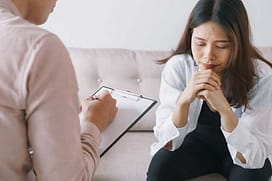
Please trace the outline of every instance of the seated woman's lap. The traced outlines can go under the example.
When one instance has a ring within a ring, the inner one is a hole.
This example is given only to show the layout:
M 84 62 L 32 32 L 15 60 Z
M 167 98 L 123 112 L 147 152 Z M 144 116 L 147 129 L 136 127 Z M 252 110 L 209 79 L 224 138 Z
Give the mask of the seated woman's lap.
M 263 168 L 259 169 L 246 169 L 240 166 L 234 164 L 231 157 L 225 144 L 218 143 L 216 144 L 209 144 L 201 138 L 199 138 L 199 132 L 196 130 L 185 137 L 183 144 L 178 149 L 174 151 L 170 151 L 163 148 L 158 151 L 153 157 L 150 164 L 147 175 L 147 181 L 154 181 L 177 180 L 180 181 L 211 173 L 220 173 L 230 181 L 239 181 L 243 180 L 252 181 L 267 181 L 272 174 L 271 164 L 269 160 L 267 159 Z
M 147 173 L 148 177 L 147 181 L 174 180 L 183 180 L 203 175 L 210 173 L 218 172 L 218 164 L 217 157 L 213 154 L 208 146 L 200 141 L 194 134 L 194 132 L 186 136 L 186 137 L 183 143 L 180 148 L 174 151 L 170 151 L 163 148 L 158 151 L 153 157 Z

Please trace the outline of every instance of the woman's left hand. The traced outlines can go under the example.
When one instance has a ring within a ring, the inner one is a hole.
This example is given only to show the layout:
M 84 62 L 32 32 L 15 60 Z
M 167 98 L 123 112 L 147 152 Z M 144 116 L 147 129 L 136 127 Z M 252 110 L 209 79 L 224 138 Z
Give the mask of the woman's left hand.
M 198 97 L 204 100 L 208 103 L 209 106 L 212 111 L 216 111 L 220 113 L 220 112 L 224 112 L 224 110 L 229 110 L 230 106 L 223 93 L 222 89 L 217 89 L 215 90 L 210 91 L 208 90 L 203 90 L 198 93 Z
M 201 91 L 198 93 L 198 97 L 205 100 L 212 111 L 218 111 L 221 117 L 221 125 L 224 130 L 228 132 L 232 132 L 235 127 L 237 126 L 238 122 L 238 120 L 231 108 L 221 89 L 216 89 L 218 90 L 211 90 L 213 91 L 205 90 Z

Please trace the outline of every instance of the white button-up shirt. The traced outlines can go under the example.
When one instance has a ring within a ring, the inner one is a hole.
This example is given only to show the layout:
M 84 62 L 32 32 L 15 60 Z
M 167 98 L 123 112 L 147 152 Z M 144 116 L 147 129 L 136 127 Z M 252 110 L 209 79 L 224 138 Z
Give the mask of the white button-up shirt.
M 58 38 L 53 34 L 41 29 L 21 18 L 21 14 L 10 0 L 0 0 L 0 180 L 13 181 L 25 181 L 30 180 L 31 172 L 34 168 L 37 177 L 31 178 L 40 181 L 72 181 L 91 180 L 94 171 L 99 159 L 98 144 L 99 146 L 101 138 L 100 133 L 96 126 L 85 121 L 80 129 L 79 112 L 78 89 L 75 75 L 69 55 L 66 49 Z M 29 153 L 31 149 L 34 153 L 32 159 Z
M 272 69 L 264 62 L 258 60 L 254 61 L 256 73 L 259 77 L 255 79 L 256 82 L 249 95 L 249 107 L 244 111 L 243 107 L 239 108 L 232 108 L 239 120 L 236 128 L 230 133 L 221 129 L 226 139 L 230 153 L 233 159 L 234 163 L 246 168 L 259 168 L 263 167 L 265 160 L 269 157 L 271 164 L 272 158 Z M 160 90 L 160 103 L 156 113 L 156 124 L 154 128 L 154 132 L 158 142 L 152 144 L 151 149 L 151 155 L 155 154 L 158 150 L 166 145 L 170 141 L 172 141 L 173 145 L 172 151 L 180 147 L 186 135 L 194 130 L 196 127 L 202 104 L 202 100 L 197 99 L 190 105 L 187 125 L 181 128 L 176 128 L 173 122 L 172 117 L 177 102 L 180 95 L 190 81 L 193 73 L 197 71 L 198 69 L 190 55 L 176 55 L 168 61 L 163 71 Z M 241 152 L 247 161 L 246 164 L 242 164 L 236 157 L 237 151 Z

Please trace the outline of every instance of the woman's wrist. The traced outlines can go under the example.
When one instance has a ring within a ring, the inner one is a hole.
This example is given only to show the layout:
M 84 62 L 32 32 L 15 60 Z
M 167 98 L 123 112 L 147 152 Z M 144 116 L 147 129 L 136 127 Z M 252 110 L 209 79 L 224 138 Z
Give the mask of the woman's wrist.
M 221 117 L 221 124 L 223 129 L 228 132 L 232 132 L 236 127 L 238 123 L 238 120 L 235 114 L 230 107 L 229 109 L 225 109 L 224 111 L 219 112 L 219 113 Z
M 187 123 L 187 121 L 189 109 L 190 104 L 185 102 L 181 102 L 179 101 L 176 107 L 176 109 L 173 115 L 173 121 L 174 125 L 178 128 L 184 127 Z

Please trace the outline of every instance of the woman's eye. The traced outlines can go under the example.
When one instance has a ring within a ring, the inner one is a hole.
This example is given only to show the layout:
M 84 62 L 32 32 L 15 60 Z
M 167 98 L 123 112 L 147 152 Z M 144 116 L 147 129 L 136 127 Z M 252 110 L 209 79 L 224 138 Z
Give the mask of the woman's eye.
M 197 46 L 205 46 L 205 43 L 196 43 Z
M 216 45 L 216 47 L 222 49 L 229 48 L 230 45 L 226 44 L 222 44 L 224 45 Z

